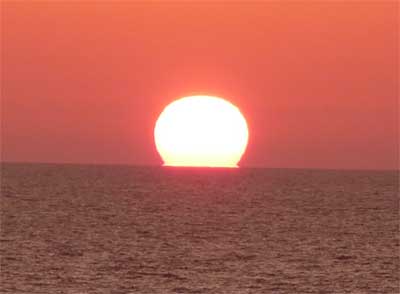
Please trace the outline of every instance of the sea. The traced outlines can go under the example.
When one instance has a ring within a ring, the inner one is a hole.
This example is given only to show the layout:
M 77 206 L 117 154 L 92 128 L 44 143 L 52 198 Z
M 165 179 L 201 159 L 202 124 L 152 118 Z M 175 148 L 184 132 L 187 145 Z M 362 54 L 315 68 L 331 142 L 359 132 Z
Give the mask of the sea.
M 354 171 L 242 168 L 235 169 L 148 167 L 92 165 L 22 164 L 2 163 L 1 168 L 1 273 L 0 293 L 52 293 L 81 294 L 92 293 L 123 294 L 142 293 L 146 294 L 193 293 L 356 293 L 399 294 L 399 171 Z

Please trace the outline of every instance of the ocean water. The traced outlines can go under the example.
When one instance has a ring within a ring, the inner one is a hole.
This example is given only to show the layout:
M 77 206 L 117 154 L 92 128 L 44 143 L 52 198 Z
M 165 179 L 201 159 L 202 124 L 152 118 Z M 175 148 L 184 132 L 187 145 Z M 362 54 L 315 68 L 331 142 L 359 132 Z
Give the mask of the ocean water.
M 1 168 L 1 293 L 206 293 L 399 293 L 399 172 L 254 169 L 186 169 L 151 167 L 61 165 L 19 164 L 3 164 Z

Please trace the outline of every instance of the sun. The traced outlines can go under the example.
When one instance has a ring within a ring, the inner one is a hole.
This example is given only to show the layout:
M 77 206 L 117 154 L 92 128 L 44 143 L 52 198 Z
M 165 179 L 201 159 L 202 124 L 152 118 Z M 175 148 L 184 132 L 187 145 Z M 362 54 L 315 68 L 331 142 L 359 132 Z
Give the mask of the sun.
M 156 123 L 154 131 L 154 135 L 156 147 L 166 166 L 217 167 L 237 167 L 240 160 L 246 149 L 249 135 L 247 123 L 244 117 L 238 108 L 228 101 L 218 97 L 210 96 L 189 96 L 174 101 L 166 107 L 160 115 Z

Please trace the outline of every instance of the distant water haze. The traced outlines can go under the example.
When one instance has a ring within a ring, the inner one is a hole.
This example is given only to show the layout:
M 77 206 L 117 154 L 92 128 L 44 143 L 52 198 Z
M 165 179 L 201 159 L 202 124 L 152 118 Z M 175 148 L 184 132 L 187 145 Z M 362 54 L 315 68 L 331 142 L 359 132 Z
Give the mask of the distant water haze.
M 1 279 L 0 292 L 9 293 L 198 293 L 399 293 L 399 173 L 395 171 L 339 171 L 260 169 L 198 169 L 183 168 L 30 164 L 1 164 Z

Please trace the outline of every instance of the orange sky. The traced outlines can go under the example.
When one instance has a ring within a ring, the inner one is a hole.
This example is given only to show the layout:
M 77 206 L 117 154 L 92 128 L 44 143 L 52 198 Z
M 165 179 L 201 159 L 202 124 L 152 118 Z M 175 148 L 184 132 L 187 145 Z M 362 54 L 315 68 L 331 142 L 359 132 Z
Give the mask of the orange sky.
M 389 169 L 398 168 L 399 116 L 398 94 L 399 86 L 399 2 L 354 3 L 270 2 L 250 4 L 180 4 L 176 2 L 152 4 L 126 3 L 52 3 L 28 1 L 14 2 L 8 1 L 1 4 L 2 46 L 1 56 L 2 118 L 2 161 L 11 161 L 147 164 L 161 164 L 153 142 L 154 123 L 165 105 L 177 98 L 193 94 L 216 95 L 228 99 L 241 108 L 249 123 L 250 137 L 248 149 L 241 162 L 242 166 Z

